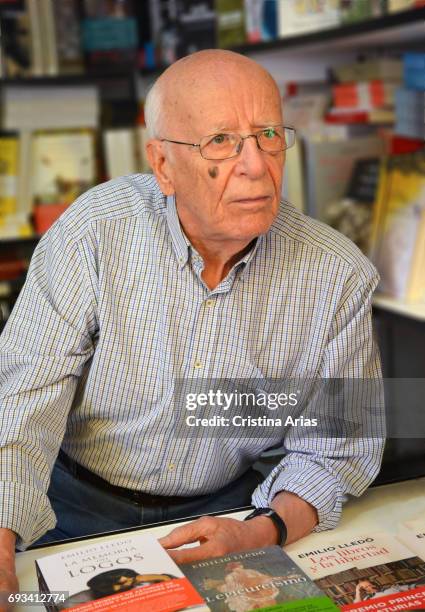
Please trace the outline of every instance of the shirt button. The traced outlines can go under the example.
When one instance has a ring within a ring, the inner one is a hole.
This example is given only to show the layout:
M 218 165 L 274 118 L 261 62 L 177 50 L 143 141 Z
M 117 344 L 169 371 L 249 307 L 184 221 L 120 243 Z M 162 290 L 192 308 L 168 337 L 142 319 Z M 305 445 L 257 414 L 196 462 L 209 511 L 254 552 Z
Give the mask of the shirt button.
M 211 299 L 207 299 L 205 303 L 206 307 L 212 307 L 214 305 L 214 301 Z
M 170 463 L 168 467 L 169 472 L 170 471 L 173 471 L 175 469 L 175 465 L 174 463 Z
M 201 364 L 200 360 L 196 360 L 194 363 L 194 368 L 196 369 L 200 369 L 202 366 L 202 362 Z

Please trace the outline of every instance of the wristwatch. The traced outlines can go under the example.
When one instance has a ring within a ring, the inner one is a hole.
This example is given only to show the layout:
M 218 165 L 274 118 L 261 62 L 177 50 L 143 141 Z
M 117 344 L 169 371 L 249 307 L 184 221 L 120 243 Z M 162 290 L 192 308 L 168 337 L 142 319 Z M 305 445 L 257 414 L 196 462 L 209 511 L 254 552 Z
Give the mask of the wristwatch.
M 257 508 L 244 519 L 246 521 L 254 518 L 260 516 L 265 516 L 271 519 L 275 525 L 278 531 L 279 535 L 279 545 L 283 547 L 286 542 L 287 536 L 287 529 L 286 525 L 284 521 L 272 508 L 268 507 L 262 508 Z

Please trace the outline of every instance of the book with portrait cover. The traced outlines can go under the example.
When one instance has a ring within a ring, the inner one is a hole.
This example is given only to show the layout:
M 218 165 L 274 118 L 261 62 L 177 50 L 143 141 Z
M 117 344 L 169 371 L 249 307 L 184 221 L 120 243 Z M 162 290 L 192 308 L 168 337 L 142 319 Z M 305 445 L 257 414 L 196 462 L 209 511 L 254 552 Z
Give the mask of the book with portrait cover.
M 336 607 L 329 598 L 324 595 L 306 575 L 285 553 L 279 546 L 274 546 L 236 553 L 194 563 L 182 564 L 180 567 L 202 596 L 212 612 L 247 612 L 253 609 L 274 612 L 282 612 L 287 610 L 292 612 L 337 611 Z
M 173 612 L 188 610 L 199 612 L 208 610 L 201 596 L 155 538 L 148 534 L 129 534 L 121 538 L 95 543 L 44 557 L 36 560 L 36 568 L 40 591 L 47 594 L 61 592 L 67 592 L 67 598 L 59 603 L 45 603 L 47 609 L 51 612 L 67 609 L 82 612 L 138 612 L 143 609 L 152 612 Z
M 303 549 L 298 545 L 287 551 L 290 556 L 328 597 L 332 598 L 336 605 L 344 612 L 354 610 L 365 612 L 372 612 L 379 609 L 388 612 L 394 612 L 402 610 L 425 609 L 425 562 L 396 538 L 384 532 L 377 532 L 327 541 L 325 545 L 316 549 Z

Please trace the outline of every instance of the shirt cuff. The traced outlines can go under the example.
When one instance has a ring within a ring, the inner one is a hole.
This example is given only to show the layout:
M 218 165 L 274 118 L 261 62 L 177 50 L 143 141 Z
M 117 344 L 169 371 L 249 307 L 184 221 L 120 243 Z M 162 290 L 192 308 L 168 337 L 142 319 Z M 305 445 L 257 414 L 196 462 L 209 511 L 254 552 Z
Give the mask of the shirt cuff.
M 254 492 L 252 498 L 253 505 L 257 507 L 270 506 L 273 499 L 278 493 L 285 491 L 296 495 L 312 505 L 317 511 L 319 521 L 313 531 L 317 532 L 335 528 L 339 521 L 343 504 L 348 497 L 343 493 L 340 484 L 327 470 L 311 461 L 303 460 L 297 465 L 285 465 L 285 461 L 290 459 L 288 455 L 279 465 L 274 468 L 264 482 L 260 484 Z
M 17 550 L 24 550 L 56 525 L 56 518 L 49 501 L 47 495 L 33 488 L 14 482 L 0 482 L 0 527 L 9 529 L 13 531 L 17 534 L 16 546 Z

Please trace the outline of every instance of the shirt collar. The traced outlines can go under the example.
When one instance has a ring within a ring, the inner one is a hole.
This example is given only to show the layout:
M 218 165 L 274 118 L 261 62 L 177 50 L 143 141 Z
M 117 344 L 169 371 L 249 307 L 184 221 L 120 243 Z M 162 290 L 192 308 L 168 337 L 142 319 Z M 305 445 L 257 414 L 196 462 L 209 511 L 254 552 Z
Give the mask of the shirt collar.
M 167 196 L 167 213 L 166 211 L 168 225 L 171 235 L 173 246 L 178 262 L 180 268 L 183 268 L 187 262 L 189 257 L 189 248 L 192 246 L 182 230 L 176 208 L 175 195 Z

